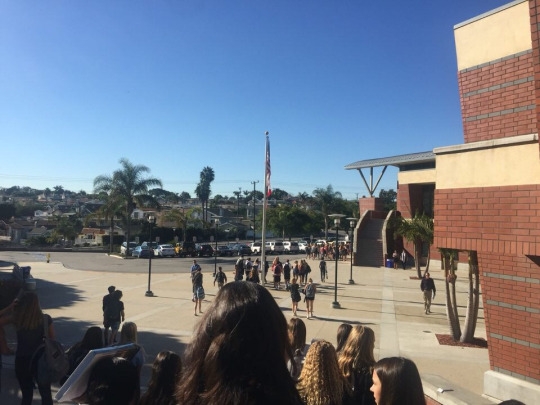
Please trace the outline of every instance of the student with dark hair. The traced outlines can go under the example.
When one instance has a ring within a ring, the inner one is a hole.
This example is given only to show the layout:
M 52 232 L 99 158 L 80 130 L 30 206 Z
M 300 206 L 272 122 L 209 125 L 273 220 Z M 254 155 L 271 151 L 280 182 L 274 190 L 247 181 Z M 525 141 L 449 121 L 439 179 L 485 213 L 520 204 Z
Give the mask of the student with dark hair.
M 109 340 L 109 334 L 111 327 L 111 321 L 109 321 L 108 316 L 107 308 L 110 302 L 113 298 L 116 287 L 114 286 L 108 286 L 108 294 L 104 296 L 102 300 L 103 320 L 103 324 L 104 328 L 103 333 L 103 340 L 104 344 L 108 344 Z
M 337 341 L 336 352 L 338 353 L 338 357 L 343 348 L 352 328 L 352 325 L 347 323 L 343 323 L 338 327 L 337 334 Z
M 303 363 L 308 347 L 306 344 L 306 327 L 304 322 L 299 318 L 291 318 L 288 323 L 289 338 L 290 338 L 292 348 L 294 355 L 294 361 L 289 362 L 288 366 L 292 378 L 297 381 L 302 369 Z
M 178 354 L 171 351 L 161 351 L 153 362 L 151 378 L 147 390 L 142 396 L 138 405 L 176 405 L 176 401 L 174 397 L 175 388 L 180 376 L 181 368 L 181 359 Z
M 270 405 L 298 405 L 302 404 L 294 383 L 287 369 L 287 361 L 292 360 L 293 355 L 288 333 L 286 320 L 271 294 L 261 285 L 253 283 L 236 282 L 227 284 L 219 290 L 216 297 L 195 328 L 192 339 L 185 351 L 184 365 L 176 392 L 177 402 L 183 405 L 205 405 L 218 403 L 222 405 L 245 404 Z
M 120 357 L 104 357 L 96 362 L 90 373 L 87 386 L 85 403 L 92 405 L 137 405 L 140 395 L 140 387 L 139 376 L 136 367 L 129 361 Z
M 408 359 L 401 357 L 391 357 L 381 359 L 375 364 L 373 372 L 373 384 L 371 388 L 377 405 L 425 405 L 425 398 L 423 390 L 422 383 L 418 370 L 414 362 Z
M 102 328 L 95 326 L 88 328 L 82 340 L 76 343 L 67 350 L 67 353 L 70 365 L 69 371 L 64 380 L 70 375 L 71 375 L 90 350 L 98 349 L 104 347 Z

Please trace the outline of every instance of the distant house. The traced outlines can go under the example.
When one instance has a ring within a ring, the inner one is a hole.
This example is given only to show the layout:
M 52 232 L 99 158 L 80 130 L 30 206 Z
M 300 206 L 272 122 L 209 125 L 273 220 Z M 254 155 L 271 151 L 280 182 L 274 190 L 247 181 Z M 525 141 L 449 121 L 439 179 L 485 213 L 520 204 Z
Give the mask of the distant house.
M 98 228 L 83 228 L 75 240 L 75 245 L 83 245 L 87 244 L 93 246 L 103 245 L 103 236 L 109 233 L 106 230 Z

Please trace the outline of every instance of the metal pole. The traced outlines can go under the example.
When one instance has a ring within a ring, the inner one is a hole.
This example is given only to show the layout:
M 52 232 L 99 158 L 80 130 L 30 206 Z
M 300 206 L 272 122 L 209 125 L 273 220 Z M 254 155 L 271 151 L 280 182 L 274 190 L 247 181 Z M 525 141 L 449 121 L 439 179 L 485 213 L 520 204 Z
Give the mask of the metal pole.
M 215 226 L 215 241 L 214 260 L 214 277 L 216 276 L 217 270 L 217 256 L 218 252 L 217 247 L 217 230 L 218 224 L 216 221 Z
M 149 297 L 153 297 L 154 295 L 150 288 L 151 282 L 151 267 L 153 251 L 152 244 L 152 232 L 154 217 L 150 216 L 152 217 L 149 217 L 150 227 L 149 249 L 149 258 L 148 279 L 148 288 L 145 294 L 145 296 Z
M 348 283 L 351 284 L 355 284 L 352 274 L 353 266 L 353 259 L 354 243 L 353 245 L 354 237 L 354 230 L 356 219 L 354 218 L 346 218 L 350 221 L 349 223 L 350 229 L 351 227 L 350 249 L 350 277 Z
M 253 194 L 252 198 L 253 204 L 253 242 L 257 241 L 256 240 L 256 238 L 255 229 L 256 229 L 255 224 L 255 215 L 256 199 L 255 201 L 256 184 L 260 181 L 256 180 L 258 181 L 254 181 L 250 182 L 253 184 Z
M 338 268 L 339 250 L 338 241 L 338 237 L 339 223 L 337 219 L 335 223 L 336 225 L 336 231 L 335 252 L 335 280 L 334 293 L 335 291 L 334 298 L 334 302 L 332 303 L 332 307 L 335 308 L 340 308 L 340 304 L 337 300 L 337 286 Z

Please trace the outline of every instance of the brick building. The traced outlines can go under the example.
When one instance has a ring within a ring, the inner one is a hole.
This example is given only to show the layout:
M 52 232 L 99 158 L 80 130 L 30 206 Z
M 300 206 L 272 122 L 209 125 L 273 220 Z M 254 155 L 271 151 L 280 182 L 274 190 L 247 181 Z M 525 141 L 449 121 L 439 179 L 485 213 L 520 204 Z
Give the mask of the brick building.
M 540 119 L 540 0 L 518 0 L 457 25 L 454 29 L 458 67 L 458 78 L 464 138 L 463 144 L 433 149 L 434 159 L 432 166 L 415 166 L 414 155 L 380 159 L 393 161 L 400 170 L 398 174 L 398 209 L 405 218 L 432 202 L 435 228 L 432 258 L 439 247 L 461 250 L 460 259 L 465 259 L 467 250 L 477 252 L 489 350 L 490 370 L 484 375 L 484 393 L 495 398 L 515 398 L 529 404 L 540 403 L 540 152 L 538 137 Z M 345 167 L 360 170 L 362 161 Z M 406 156 L 414 156 L 408 163 Z M 378 163 L 371 160 L 372 167 Z

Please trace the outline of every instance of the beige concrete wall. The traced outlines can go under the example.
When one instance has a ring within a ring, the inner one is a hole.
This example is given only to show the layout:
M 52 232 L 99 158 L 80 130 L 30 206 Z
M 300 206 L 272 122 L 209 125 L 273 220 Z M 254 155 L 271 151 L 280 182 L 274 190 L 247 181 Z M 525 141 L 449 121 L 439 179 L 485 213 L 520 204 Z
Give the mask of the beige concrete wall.
M 427 169 L 423 170 L 419 170 L 400 172 L 398 174 L 398 180 L 399 184 L 418 184 L 435 183 L 436 179 L 436 169 Z
M 454 29 L 458 66 L 458 70 L 464 69 L 520 52 L 532 49 L 530 30 L 529 7 L 528 0 L 521 3 L 510 5 L 485 14 L 479 17 L 457 25 Z
M 537 142 L 532 143 L 513 145 L 506 145 L 487 149 L 463 150 L 458 153 L 438 154 L 436 162 L 437 170 L 437 176 L 436 185 L 437 189 L 447 189 L 477 187 L 488 187 L 535 184 L 540 183 L 540 166 L 539 147 Z

